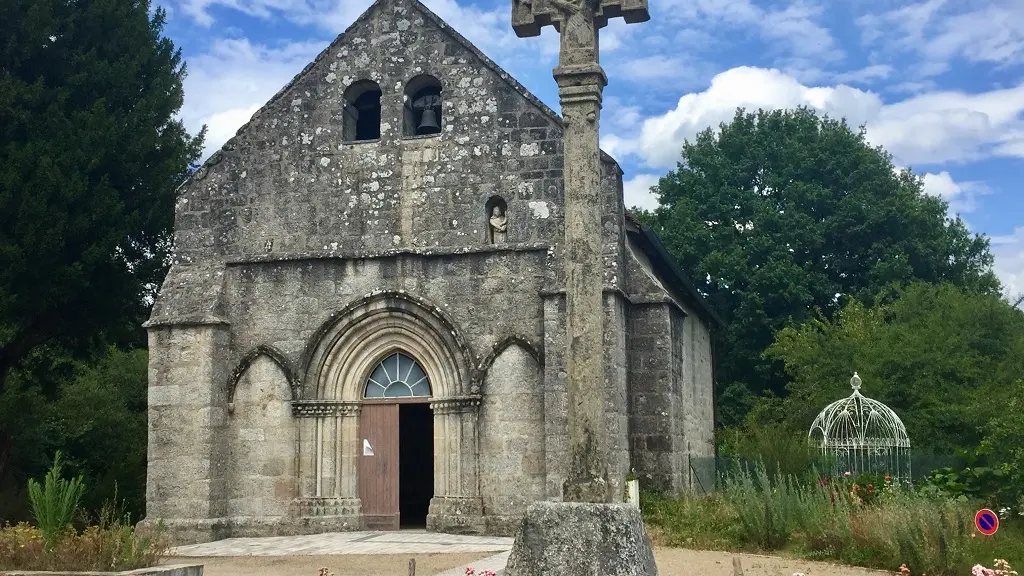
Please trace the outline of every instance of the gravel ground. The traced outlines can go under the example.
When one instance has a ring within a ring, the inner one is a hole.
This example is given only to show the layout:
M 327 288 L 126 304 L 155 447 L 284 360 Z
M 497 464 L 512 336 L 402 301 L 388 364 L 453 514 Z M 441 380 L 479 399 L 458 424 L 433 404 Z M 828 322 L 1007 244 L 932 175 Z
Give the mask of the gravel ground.
M 204 576 L 317 576 L 321 567 L 326 567 L 336 576 L 408 576 L 409 558 L 416 558 L 416 576 L 431 576 L 439 572 L 474 562 L 491 554 L 435 554 L 431 555 L 354 555 L 263 557 L 193 558 L 168 558 L 166 564 L 204 563 Z M 731 576 L 733 572 L 733 557 L 740 556 L 744 576 L 792 576 L 796 572 L 807 576 L 881 576 L 885 572 L 818 562 L 766 556 L 656 547 L 655 554 L 660 576 Z

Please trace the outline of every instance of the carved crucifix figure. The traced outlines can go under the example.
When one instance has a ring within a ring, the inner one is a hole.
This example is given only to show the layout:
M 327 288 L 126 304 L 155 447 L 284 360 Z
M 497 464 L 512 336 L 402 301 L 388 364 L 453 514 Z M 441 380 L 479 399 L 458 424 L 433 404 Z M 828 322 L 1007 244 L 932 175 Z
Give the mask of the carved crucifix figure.
M 552 73 L 558 85 L 564 129 L 564 258 L 566 269 L 566 338 L 565 363 L 568 428 L 569 468 L 563 488 L 564 501 L 600 503 L 619 500 L 610 489 L 608 474 L 608 446 L 604 415 L 605 410 L 603 265 L 601 217 L 607 206 L 600 193 L 601 175 L 599 140 L 599 123 L 603 89 L 608 80 L 599 62 L 599 31 L 611 17 L 622 17 L 629 23 L 649 20 L 647 0 L 513 0 L 512 23 L 518 37 L 536 36 L 544 26 L 553 25 L 560 33 L 559 63 Z

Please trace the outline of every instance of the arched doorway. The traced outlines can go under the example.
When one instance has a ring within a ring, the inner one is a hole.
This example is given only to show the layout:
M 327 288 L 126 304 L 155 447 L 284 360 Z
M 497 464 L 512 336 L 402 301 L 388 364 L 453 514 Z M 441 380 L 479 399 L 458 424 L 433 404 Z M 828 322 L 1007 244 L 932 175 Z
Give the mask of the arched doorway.
M 433 416 L 429 404 L 432 393 L 429 376 L 417 360 L 403 350 L 388 352 L 365 380 L 360 421 L 361 441 L 358 473 L 359 495 L 368 529 L 392 530 L 402 528 L 426 528 L 430 500 L 433 496 L 434 448 Z
M 374 477 L 387 479 L 397 501 L 401 504 L 401 490 L 395 489 L 394 478 L 379 471 L 364 471 L 364 452 L 380 453 L 380 438 L 363 435 L 374 427 L 395 434 L 391 448 L 398 442 L 398 489 L 402 481 L 402 417 L 406 411 L 407 429 L 426 428 L 422 416 L 428 414 L 432 432 L 416 440 L 432 439 L 432 450 L 417 450 L 417 454 L 431 453 L 433 468 L 412 481 L 418 486 L 426 485 L 432 491 L 425 523 L 428 531 L 479 532 L 485 530 L 478 478 L 477 427 L 480 399 L 474 356 L 457 329 L 440 308 L 405 292 L 372 292 L 333 315 L 313 334 L 305 354 L 301 399 L 293 402 L 293 413 L 299 420 L 298 458 L 299 474 L 299 497 L 295 505 L 299 521 L 305 525 L 348 530 L 375 525 L 394 529 L 401 525 L 401 505 L 396 525 L 394 508 L 373 507 L 368 491 Z M 420 384 L 409 371 L 415 364 L 428 378 Z M 407 507 L 421 523 L 422 504 Z M 382 364 L 399 379 L 379 375 Z M 406 464 L 405 470 L 413 475 L 419 464 Z M 394 373 L 388 361 L 405 370 Z M 390 359 L 397 353 L 409 359 Z M 416 446 L 416 441 L 408 441 L 406 447 Z

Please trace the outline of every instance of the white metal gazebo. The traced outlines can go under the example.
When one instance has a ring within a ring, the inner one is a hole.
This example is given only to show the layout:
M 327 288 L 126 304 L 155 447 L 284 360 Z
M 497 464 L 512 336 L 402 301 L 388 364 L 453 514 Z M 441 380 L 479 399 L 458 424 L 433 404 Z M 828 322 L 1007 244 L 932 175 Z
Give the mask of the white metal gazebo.
M 910 481 L 910 441 L 903 423 L 896 413 L 884 404 L 860 394 L 861 380 L 856 371 L 850 381 L 854 392 L 848 397 L 831 403 L 818 414 L 811 426 L 808 437 L 812 445 L 819 450 L 834 475 L 849 473 L 855 476 L 861 473 L 888 474 L 898 481 Z

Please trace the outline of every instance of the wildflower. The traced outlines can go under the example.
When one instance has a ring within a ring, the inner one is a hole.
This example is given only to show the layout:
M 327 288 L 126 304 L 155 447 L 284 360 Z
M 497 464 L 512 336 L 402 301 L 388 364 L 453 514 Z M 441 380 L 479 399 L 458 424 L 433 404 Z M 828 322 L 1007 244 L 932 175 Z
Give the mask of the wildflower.
M 850 471 L 846 471 L 844 474 L 844 476 L 849 477 L 851 476 L 851 472 Z

